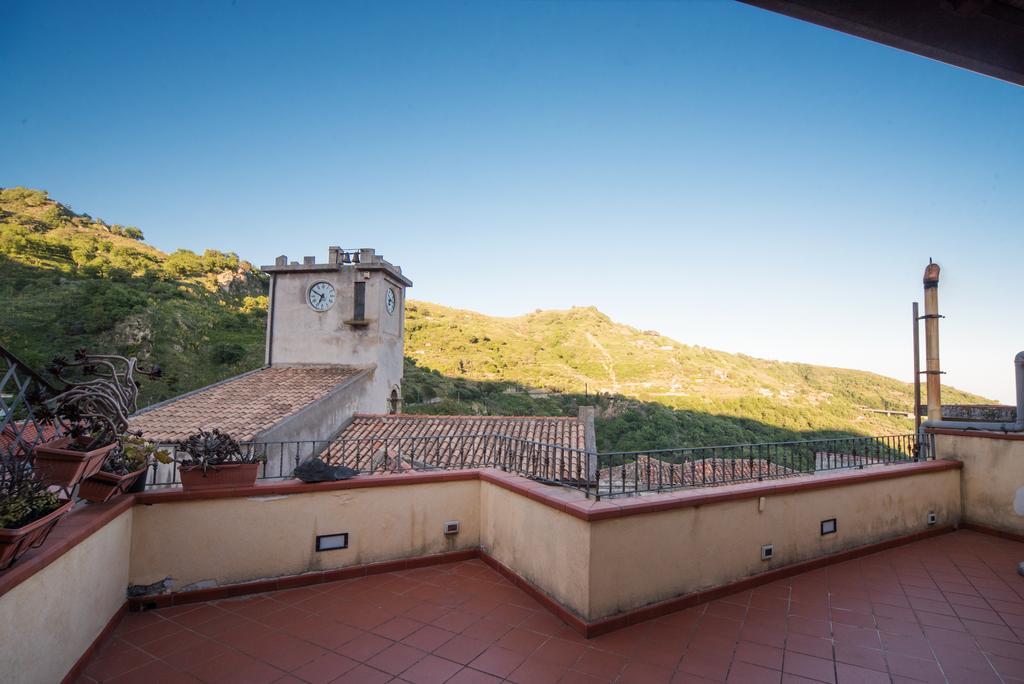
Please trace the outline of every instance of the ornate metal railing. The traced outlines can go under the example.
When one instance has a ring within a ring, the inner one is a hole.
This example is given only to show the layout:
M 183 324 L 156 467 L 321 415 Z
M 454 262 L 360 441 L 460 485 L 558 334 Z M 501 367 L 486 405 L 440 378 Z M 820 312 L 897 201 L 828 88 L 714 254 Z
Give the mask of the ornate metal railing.
M 57 390 L 45 379 L 20 360 L 10 351 L 0 345 L 0 457 L 22 457 L 30 453 L 34 445 L 63 434 L 63 426 L 55 419 L 46 417 L 41 405 L 45 400 L 57 394 Z

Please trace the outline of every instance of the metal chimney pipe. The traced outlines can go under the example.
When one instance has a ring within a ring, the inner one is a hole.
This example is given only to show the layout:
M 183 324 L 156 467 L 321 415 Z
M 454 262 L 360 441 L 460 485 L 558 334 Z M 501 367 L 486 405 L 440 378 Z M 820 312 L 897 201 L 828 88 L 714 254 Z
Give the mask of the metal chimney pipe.
M 924 272 L 923 282 L 924 286 L 926 366 L 927 380 L 926 384 L 927 396 L 927 415 L 929 421 L 942 421 L 941 402 L 941 374 L 939 354 L 939 333 L 938 288 L 940 269 L 939 265 L 930 261 Z
M 938 325 L 939 320 L 937 291 L 940 271 L 939 265 L 930 261 L 924 272 L 926 360 L 928 418 L 922 425 L 926 428 L 945 428 L 963 430 L 973 430 L 1013 432 L 1024 432 L 1024 351 L 1017 354 L 1014 360 L 1016 393 L 1016 414 L 1014 423 L 998 423 L 975 421 L 954 421 L 942 419 L 940 394 L 941 390 L 939 356 Z
M 913 344 L 913 389 L 914 393 L 913 402 L 913 406 L 915 425 L 915 434 L 920 434 L 921 430 L 921 386 L 919 329 L 920 325 L 919 306 L 918 302 L 913 302 L 912 307 L 912 314 L 913 332 L 912 336 Z

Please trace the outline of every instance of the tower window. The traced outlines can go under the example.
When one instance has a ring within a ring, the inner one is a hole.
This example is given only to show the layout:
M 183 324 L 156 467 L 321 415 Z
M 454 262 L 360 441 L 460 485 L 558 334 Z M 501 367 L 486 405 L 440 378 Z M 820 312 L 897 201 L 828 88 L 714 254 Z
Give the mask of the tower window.
M 354 283 L 354 306 L 353 319 L 358 321 L 365 320 L 365 315 L 366 282 L 364 282 L 358 281 Z
M 388 403 L 389 403 L 389 414 L 397 414 L 399 410 L 400 403 L 400 399 L 399 394 L 397 389 L 393 389 L 391 392 Z

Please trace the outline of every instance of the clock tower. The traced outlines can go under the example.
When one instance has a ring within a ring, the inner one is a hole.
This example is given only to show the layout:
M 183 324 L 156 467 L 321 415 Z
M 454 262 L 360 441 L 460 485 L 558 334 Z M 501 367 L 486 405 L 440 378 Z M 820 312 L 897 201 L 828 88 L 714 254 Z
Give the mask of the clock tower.
M 413 283 L 402 274 L 401 268 L 386 261 L 372 249 L 347 250 L 331 246 L 326 263 L 316 263 L 315 257 L 304 257 L 303 262 L 289 262 L 286 256 L 277 257 L 275 265 L 261 268 L 271 277 L 266 342 L 266 365 L 271 366 L 321 366 L 340 365 L 372 368 L 371 386 L 367 396 L 369 405 L 360 409 L 376 412 L 396 412 L 400 409 L 402 383 L 405 290 Z

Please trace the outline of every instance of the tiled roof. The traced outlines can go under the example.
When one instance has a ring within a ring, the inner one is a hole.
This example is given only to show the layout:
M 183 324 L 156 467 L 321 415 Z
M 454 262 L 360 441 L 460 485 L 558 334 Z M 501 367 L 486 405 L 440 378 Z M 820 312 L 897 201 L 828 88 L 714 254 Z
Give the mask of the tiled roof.
M 512 416 L 449 416 L 394 414 L 356 414 L 352 423 L 344 429 L 340 436 L 344 438 L 473 435 L 498 435 L 572 448 L 584 449 L 584 435 L 583 422 L 576 417 Z
M 52 422 L 18 421 L 6 425 L 0 433 L 0 455 L 15 456 L 26 454 L 37 443 L 48 441 L 58 436 L 58 429 Z
M 584 422 L 577 417 L 441 416 L 357 414 L 351 424 L 344 429 L 325 454 L 325 460 L 365 470 L 387 471 L 414 461 L 418 467 L 473 467 L 490 466 L 514 453 L 524 455 L 523 448 L 513 449 L 504 437 L 545 445 L 539 448 L 537 462 L 546 462 L 548 469 L 562 470 L 562 477 L 578 470 L 581 462 L 575 450 L 585 450 Z M 543 472 L 537 467 L 536 476 L 556 476 L 555 472 Z
M 362 373 L 364 369 L 348 366 L 318 366 L 314 367 L 270 367 L 249 372 L 148 408 L 130 418 L 130 429 L 142 431 L 145 437 L 153 441 L 172 442 L 180 440 L 199 429 L 219 429 L 242 441 L 250 439 L 327 395 L 340 384 Z
M 624 479 L 627 487 L 642 490 L 656 490 L 660 488 L 722 484 L 743 480 L 756 480 L 804 474 L 798 471 L 774 464 L 764 459 L 742 459 L 710 458 L 691 461 L 684 463 L 671 463 L 645 455 L 637 455 L 634 461 L 621 465 L 613 465 L 601 468 L 598 472 L 601 491 L 608 487 L 614 492 L 614 483 L 622 483 Z

